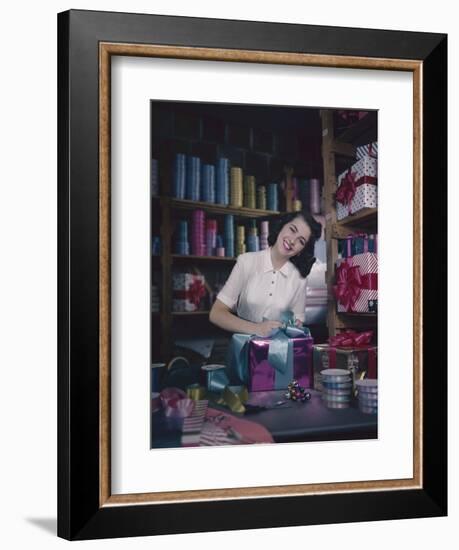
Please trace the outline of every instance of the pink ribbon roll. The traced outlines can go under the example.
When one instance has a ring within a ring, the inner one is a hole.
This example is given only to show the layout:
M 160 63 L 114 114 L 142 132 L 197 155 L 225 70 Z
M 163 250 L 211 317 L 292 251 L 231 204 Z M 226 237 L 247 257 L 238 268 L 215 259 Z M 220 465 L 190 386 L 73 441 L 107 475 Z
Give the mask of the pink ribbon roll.
M 172 387 L 173 388 L 167 388 L 161 391 L 160 396 L 161 401 L 164 411 L 166 417 L 177 418 L 184 418 L 190 416 L 194 407 L 194 401 L 187 396 L 187 394 L 180 389 Z

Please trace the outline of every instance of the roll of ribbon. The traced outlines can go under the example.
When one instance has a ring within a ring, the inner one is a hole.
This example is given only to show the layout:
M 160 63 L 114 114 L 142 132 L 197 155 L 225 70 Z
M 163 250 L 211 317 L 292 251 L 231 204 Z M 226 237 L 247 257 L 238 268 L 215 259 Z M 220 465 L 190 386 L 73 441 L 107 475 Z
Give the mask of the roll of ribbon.
M 151 366 L 151 392 L 159 392 L 161 389 L 161 384 L 166 368 L 166 363 L 153 363 Z
M 310 205 L 311 213 L 316 214 L 320 214 L 320 181 L 314 178 L 310 180 Z
M 180 153 L 175 154 L 174 167 L 174 197 L 180 199 L 185 199 L 186 181 L 186 155 Z
M 161 403 L 163 407 L 165 416 L 175 418 L 184 418 L 188 416 L 192 413 L 194 406 L 194 401 L 187 396 L 187 394 L 178 388 L 171 387 L 173 388 L 167 388 L 161 391 L 160 395 Z
M 196 383 L 188 386 L 186 392 L 188 397 L 196 401 L 200 400 L 205 399 L 206 395 L 206 388 Z
M 246 388 L 244 387 L 237 393 L 229 388 L 229 380 L 226 371 L 226 365 L 213 364 L 211 365 L 202 365 L 201 370 L 206 379 L 207 391 L 221 395 L 217 400 L 217 403 L 228 407 L 234 412 L 243 414 L 245 411 L 244 403 L 248 400 L 248 393 Z
M 151 397 L 151 412 L 155 412 L 159 411 L 161 407 L 161 403 L 160 394 L 159 392 L 152 392 Z

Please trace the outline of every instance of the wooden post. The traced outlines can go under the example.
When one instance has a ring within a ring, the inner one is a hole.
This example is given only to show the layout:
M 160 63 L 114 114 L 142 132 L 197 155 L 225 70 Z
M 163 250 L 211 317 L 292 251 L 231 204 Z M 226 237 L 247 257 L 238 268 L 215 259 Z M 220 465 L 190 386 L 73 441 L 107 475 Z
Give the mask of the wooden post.
M 285 177 L 285 186 L 286 208 L 286 212 L 292 212 L 293 210 L 294 191 L 293 180 L 293 168 L 289 167 L 284 167 Z
M 171 245 L 172 233 L 171 214 L 170 199 L 167 197 L 161 197 L 161 213 L 162 217 L 161 224 L 161 238 L 162 248 L 161 259 L 162 271 L 161 332 L 162 337 L 161 356 L 162 360 L 167 362 L 171 359 L 172 351 L 172 266 Z
M 324 181 L 324 190 L 325 212 L 326 223 L 325 234 L 327 250 L 327 288 L 328 292 L 327 309 L 327 324 L 330 336 L 336 335 L 337 328 L 336 309 L 336 305 L 333 290 L 335 266 L 338 256 L 337 241 L 333 237 L 333 227 L 336 221 L 336 212 L 334 195 L 336 190 L 335 155 L 333 119 L 333 110 L 321 110 L 322 130 L 322 150 Z

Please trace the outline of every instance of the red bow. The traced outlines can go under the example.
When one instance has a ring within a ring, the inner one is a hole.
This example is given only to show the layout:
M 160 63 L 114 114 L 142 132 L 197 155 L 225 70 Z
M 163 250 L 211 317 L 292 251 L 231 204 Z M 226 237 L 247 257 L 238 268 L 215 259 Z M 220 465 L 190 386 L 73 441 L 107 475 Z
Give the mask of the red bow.
M 362 280 L 359 267 L 357 266 L 353 267 L 350 263 L 344 261 L 336 268 L 336 285 L 333 285 L 335 296 L 339 302 L 345 307 L 346 311 L 352 311 L 360 294 L 362 286 Z
M 368 351 L 368 362 L 367 377 L 373 379 L 377 377 L 376 347 L 371 345 L 371 341 L 373 336 L 373 331 L 366 331 L 359 333 L 355 331 L 348 330 L 329 338 L 329 348 L 328 352 L 329 360 L 329 368 L 336 368 L 336 348 L 352 348 L 350 349 L 360 348 Z
M 202 282 L 198 280 L 194 280 L 190 286 L 186 293 L 188 299 L 197 307 L 198 307 L 201 300 L 205 295 L 205 290 L 204 286 Z
M 348 348 L 367 347 L 370 343 L 372 339 L 373 335 L 373 331 L 367 331 L 359 333 L 359 332 L 349 330 L 341 333 L 333 337 L 329 337 L 329 344 L 334 347 Z
M 336 200 L 342 204 L 346 206 L 350 206 L 351 202 L 355 195 L 356 191 L 356 174 L 349 169 L 342 181 L 336 193 Z

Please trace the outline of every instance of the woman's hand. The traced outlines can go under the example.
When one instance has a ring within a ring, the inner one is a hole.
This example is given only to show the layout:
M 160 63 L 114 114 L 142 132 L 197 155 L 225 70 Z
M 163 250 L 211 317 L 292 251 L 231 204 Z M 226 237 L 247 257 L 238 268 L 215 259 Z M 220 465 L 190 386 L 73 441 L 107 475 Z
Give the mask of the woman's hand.
M 303 322 L 299 319 L 295 319 L 295 326 L 298 328 L 302 328 L 303 324 Z
M 271 321 L 267 320 L 256 324 L 256 335 L 263 337 L 266 337 L 271 336 L 272 331 L 282 326 L 282 323 L 278 321 Z

